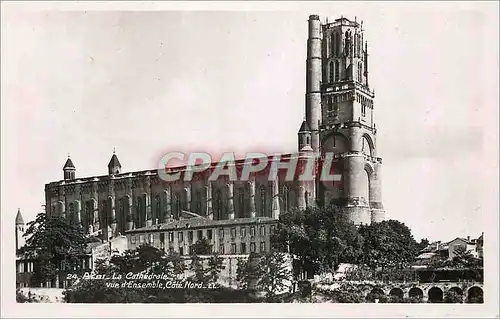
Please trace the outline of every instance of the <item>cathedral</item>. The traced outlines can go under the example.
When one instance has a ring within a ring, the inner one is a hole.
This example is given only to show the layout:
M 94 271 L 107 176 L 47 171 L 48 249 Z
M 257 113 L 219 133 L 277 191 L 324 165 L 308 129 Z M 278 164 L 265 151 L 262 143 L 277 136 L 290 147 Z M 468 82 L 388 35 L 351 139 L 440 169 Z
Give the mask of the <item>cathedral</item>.
M 258 219 L 266 222 L 279 219 L 280 214 L 294 207 L 302 209 L 314 205 L 321 206 L 334 202 L 343 206 L 351 221 L 357 224 L 367 224 L 384 220 L 385 213 L 381 196 L 381 158 L 377 157 L 376 128 L 374 120 L 374 92 L 369 84 L 368 46 L 364 34 L 363 23 L 342 17 L 331 22 L 322 23 L 318 15 L 310 15 L 308 21 L 307 56 L 306 61 L 305 119 L 298 132 L 298 149 L 296 153 L 286 155 L 301 160 L 311 158 L 319 162 L 328 153 L 333 154 L 332 165 L 336 173 L 342 176 L 342 181 L 325 183 L 317 179 L 312 181 L 288 180 L 281 174 L 271 181 L 257 174 L 253 175 L 246 181 L 230 181 L 223 176 L 212 182 L 207 176 L 188 182 L 181 180 L 167 182 L 158 177 L 158 169 L 125 173 L 114 151 L 108 165 L 108 174 L 103 176 L 77 177 L 75 163 L 68 157 L 63 168 L 63 180 L 52 182 L 45 185 L 46 208 L 47 214 L 64 216 L 82 225 L 87 233 L 99 235 L 104 240 L 143 229 L 151 229 L 193 218 L 206 220 L 205 225 L 231 223 L 246 224 Z M 243 165 L 241 161 L 236 161 L 235 166 Z M 183 171 L 186 167 L 178 167 L 177 171 Z

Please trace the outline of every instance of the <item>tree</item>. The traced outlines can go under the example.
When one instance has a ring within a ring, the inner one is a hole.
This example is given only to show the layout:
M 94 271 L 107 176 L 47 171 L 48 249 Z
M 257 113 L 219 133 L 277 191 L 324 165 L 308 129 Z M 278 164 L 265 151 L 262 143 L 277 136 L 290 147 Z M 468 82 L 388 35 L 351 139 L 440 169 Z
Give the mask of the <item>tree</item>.
M 122 278 L 115 280 L 80 279 L 70 288 L 64 291 L 65 302 L 86 303 L 171 303 L 202 302 L 206 303 L 219 302 L 244 302 L 248 299 L 244 294 L 229 288 L 221 287 L 214 289 L 188 289 L 184 286 L 164 289 L 150 285 L 155 282 L 160 281 L 165 285 L 169 283 L 183 283 L 180 275 L 184 275 L 186 268 L 183 257 L 177 254 L 167 254 L 163 251 L 148 245 L 143 245 L 135 250 L 126 251 L 122 255 L 114 256 L 108 261 L 102 260 L 97 262 L 95 274 L 110 278 L 114 276 Z M 209 258 L 207 263 L 199 262 L 192 263 L 190 267 L 196 272 L 190 279 L 199 283 L 215 283 L 218 279 L 219 273 L 222 268 L 222 258 L 215 254 Z M 147 278 L 127 278 L 127 274 L 160 275 L 162 280 L 151 280 Z M 136 286 L 123 286 L 131 283 L 142 288 L 133 288 Z M 194 260 L 202 260 L 197 255 Z M 111 286 L 110 283 L 117 283 Z
M 272 240 L 276 249 L 283 251 L 287 251 L 299 259 L 304 269 L 310 270 L 315 273 L 323 271 L 329 271 L 337 269 L 340 263 L 354 263 L 358 261 L 362 252 L 363 239 L 358 232 L 355 226 L 348 220 L 347 216 L 342 209 L 336 206 L 329 206 L 324 208 L 308 208 L 304 211 L 296 210 L 281 214 L 277 228 L 277 232 Z
M 482 266 L 482 262 L 479 258 L 475 258 L 472 254 L 471 251 L 467 250 L 464 246 L 457 246 L 453 251 L 454 256 L 453 257 L 450 263 L 451 268 L 452 267 L 463 268 L 472 268 Z
M 286 254 L 277 251 L 258 254 L 251 254 L 248 260 L 240 259 L 238 263 L 237 275 L 237 279 L 243 289 L 252 294 L 256 292 L 263 292 L 265 297 L 266 302 L 277 302 L 277 294 L 284 292 L 291 282 L 291 271 L 287 263 Z
M 426 248 L 430 243 L 428 239 L 427 238 L 423 238 L 423 240 L 422 238 L 419 244 L 418 242 L 417 248 L 418 252 L 419 252 Z
M 208 255 L 212 254 L 212 246 L 209 241 L 205 238 L 202 238 L 192 245 L 191 250 L 192 255 Z
M 28 223 L 26 233 L 22 236 L 27 237 L 25 246 L 19 251 L 27 257 L 34 260 L 34 271 L 32 279 L 32 283 L 36 285 L 42 283 L 55 279 L 59 273 L 67 268 L 73 269 L 73 266 L 78 265 L 82 258 L 86 254 L 85 250 L 87 242 L 81 225 L 73 223 L 68 219 L 58 216 L 47 216 L 44 212 L 37 215 L 36 219 Z
M 193 255 L 191 260 L 190 269 L 195 274 L 190 278 L 195 282 L 207 284 L 215 284 L 218 280 L 220 272 L 224 267 L 222 258 L 214 253 L 208 260 L 200 258 L 198 255 Z
M 418 251 L 418 247 L 409 228 L 401 222 L 394 220 L 390 220 L 368 225 L 364 225 L 359 228 L 359 232 L 364 237 L 363 252 L 363 263 L 374 269 L 381 267 L 382 269 L 391 268 L 404 268 L 414 260 Z
M 250 253 L 248 259 L 242 258 L 238 259 L 237 270 L 237 276 L 236 280 L 238 283 L 240 289 L 248 291 L 252 293 L 256 291 L 257 287 L 256 286 L 257 281 L 263 276 L 263 269 L 260 265 L 260 256 L 256 253 Z

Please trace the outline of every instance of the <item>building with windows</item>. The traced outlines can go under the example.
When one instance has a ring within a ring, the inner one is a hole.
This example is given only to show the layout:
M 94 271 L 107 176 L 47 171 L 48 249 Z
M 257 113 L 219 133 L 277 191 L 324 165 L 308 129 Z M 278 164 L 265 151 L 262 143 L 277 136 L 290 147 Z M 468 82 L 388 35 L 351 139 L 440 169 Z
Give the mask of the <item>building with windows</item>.
M 269 180 L 267 175 L 251 174 L 247 181 L 230 181 L 224 176 L 210 182 L 208 173 L 199 173 L 196 179 L 186 182 L 182 179 L 168 182 L 160 178 L 157 169 L 134 172 L 124 172 L 116 154 L 112 155 L 106 176 L 77 177 L 73 160 L 68 158 L 63 168 L 63 179 L 45 184 L 46 211 L 50 215 L 60 215 L 82 224 L 87 233 L 99 233 L 104 241 L 128 233 L 128 242 L 133 248 L 142 241 L 150 240 L 156 245 L 187 253 L 190 237 L 194 240 L 200 235 L 208 238 L 210 229 L 215 251 L 237 252 L 267 249 L 269 242 L 268 236 L 272 220 L 277 220 L 280 214 L 294 207 L 301 209 L 315 205 L 322 206 L 334 201 L 343 205 L 353 223 L 366 224 L 383 220 L 385 214 L 382 202 L 380 179 L 382 159 L 377 155 L 376 138 L 377 131 L 374 118 L 374 92 L 369 85 L 368 45 L 364 35 L 363 24 L 343 17 L 331 22 L 322 23 L 318 15 L 310 15 L 308 23 L 306 87 L 305 94 L 305 118 L 298 132 L 298 151 L 284 156 L 299 161 L 331 162 L 334 172 L 342 176 L 342 181 L 323 183 L 317 176 L 312 180 L 287 180 L 281 170 L 274 180 Z M 185 174 L 186 167 L 170 168 L 170 172 Z M 266 236 L 260 237 L 260 225 L 265 225 Z M 242 159 L 233 163 L 238 169 L 245 163 Z M 252 241 L 252 228 L 256 233 Z M 325 154 L 335 154 L 331 158 Z
M 271 249 L 270 235 L 274 232 L 276 225 L 276 220 L 268 217 L 241 218 L 229 220 L 211 220 L 203 216 L 195 217 L 177 220 L 171 222 L 135 229 L 127 232 L 128 249 L 134 249 L 144 244 L 148 244 L 165 251 L 178 253 L 181 255 L 191 255 L 193 252 L 193 245 L 200 240 L 205 239 L 211 247 L 212 251 L 222 255 L 244 255 L 253 252 L 267 252 Z

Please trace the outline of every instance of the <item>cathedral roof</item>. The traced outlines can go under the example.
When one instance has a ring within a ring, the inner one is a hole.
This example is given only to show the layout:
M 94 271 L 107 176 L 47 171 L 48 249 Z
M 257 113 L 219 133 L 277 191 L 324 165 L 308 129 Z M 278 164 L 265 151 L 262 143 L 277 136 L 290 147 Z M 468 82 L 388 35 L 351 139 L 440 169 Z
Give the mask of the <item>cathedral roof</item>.
M 71 159 L 69 158 L 68 158 L 63 168 L 64 169 L 68 168 L 72 168 L 74 169 L 75 167 Z
M 113 155 L 108 165 L 108 167 L 121 167 L 121 165 L 116 155 L 117 154 L 113 154 Z
M 20 224 L 24 224 L 24 221 L 22 215 L 20 211 L 20 209 L 18 209 L 15 222 L 17 224 L 15 225 Z
M 310 131 L 310 127 L 306 121 L 304 120 L 302 123 L 301 128 L 300 126 L 299 132 Z

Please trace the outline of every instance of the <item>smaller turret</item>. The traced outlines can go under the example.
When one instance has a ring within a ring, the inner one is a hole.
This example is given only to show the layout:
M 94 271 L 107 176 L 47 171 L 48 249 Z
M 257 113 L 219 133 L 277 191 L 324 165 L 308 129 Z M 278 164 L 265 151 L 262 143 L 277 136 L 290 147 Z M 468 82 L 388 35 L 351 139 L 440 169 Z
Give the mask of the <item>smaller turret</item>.
M 108 165 L 108 173 L 109 175 L 113 175 L 120 174 L 121 172 L 121 165 L 115 153 L 115 150 L 113 150 L 113 154 L 111 159 Z
M 301 151 L 307 151 L 311 150 L 312 152 L 311 141 L 311 131 L 309 126 L 306 120 L 304 120 L 299 130 L 298 135 L 298 150 Z
M 25 224 L 19 208 L 15 219 L 15 225 L 16 231 L 15 235 L 16 247 L 16 251 L 18 251 L 24 244 L 25 243 L 23 235 L 24 235 L 24 228 Z
M 68 158 L 63 168 L 64 176 L 64 180 L 73 180 L 75 179 L 75 175 L 76 169 L 68 153 Z

